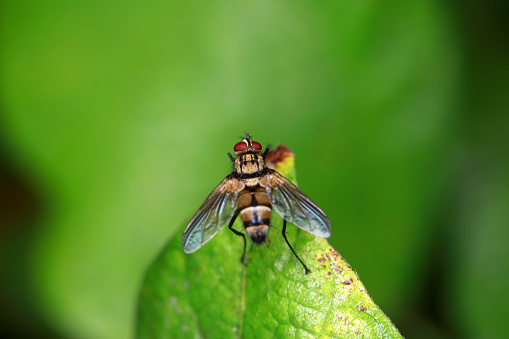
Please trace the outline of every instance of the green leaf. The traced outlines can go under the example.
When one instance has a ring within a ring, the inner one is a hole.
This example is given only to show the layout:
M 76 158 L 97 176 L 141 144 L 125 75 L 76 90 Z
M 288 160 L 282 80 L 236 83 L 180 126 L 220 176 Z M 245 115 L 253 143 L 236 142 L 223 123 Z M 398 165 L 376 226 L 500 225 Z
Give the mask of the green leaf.
M 400 334 L 390 320 L 373 301 L 354 270 L 327 241 L 294 227 L 287 228 L 287 236 L 296 251 L 312 272 L 306 275 L 302 266 L 291 252 L 279 231 L 282 227 L 282 218 L 274 212 L 271 222 L 273 228 L 269 233 L 269 246 L 254 246 L 249 252 L 249 262 L 246 268 L 240 262 L 243 246 L 242 239 L 225 229 L 196 253 L 186 254 L 182 251 L 180 233 L 174 235 L 162 252 L 151 265 L 145 278 L 139 298 L 137 326 L 138 339 L 157 338 L 272 338 L 276 337 L 321 338 L 363 337 L 372 338 L 401 338 Z M 295 181 L 293 155 L 279 163 L 276 169 L 290 180 Z M 239 230 L 243 229 L 241 222 L 237 220 L 234 227 Z

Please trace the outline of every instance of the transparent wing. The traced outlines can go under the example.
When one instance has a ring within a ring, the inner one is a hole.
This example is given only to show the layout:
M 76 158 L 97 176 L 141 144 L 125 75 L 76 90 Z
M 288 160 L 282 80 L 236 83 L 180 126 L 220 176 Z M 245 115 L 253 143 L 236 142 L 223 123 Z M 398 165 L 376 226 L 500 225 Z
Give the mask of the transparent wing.
M 329 219 L 323 211 L 308 197 L 296 186 L 277 172 L 272 170 L 269 174 L 265 175 L 261 180 L 261 185 L 265 187 L 273 208 L 284 218 L 298 227 L 314 235 L 325 238 L 329 237 L 331 233 L 331 227 Z
M 237 208 L 237 201 L 238 193 L 243 189 L 244 185 L 241 181 L 233 178 L 229 175 L 211 192 L 205 201 L 200 207 L 187 226 L 182 237 L 182 247 L 185 253 L 190 253 L 196 251 L 208 241 L 221 229 L 228 223 L 233 216 Z

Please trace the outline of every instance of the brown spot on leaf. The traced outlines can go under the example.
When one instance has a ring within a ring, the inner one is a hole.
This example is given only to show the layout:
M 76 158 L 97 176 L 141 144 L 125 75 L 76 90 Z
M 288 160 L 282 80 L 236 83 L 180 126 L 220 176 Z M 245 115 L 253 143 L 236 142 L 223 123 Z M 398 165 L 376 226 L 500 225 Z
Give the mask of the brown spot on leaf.
M 349 285 L 352 283 L 349 281 L 345 281 L 341 283 L 344 285 Z
M 368 309 L 363 305 L 359 305 L 358 307 L 357 305 L 357 309 L 363 312 L 364 312 Z
M 277 167 L 279 162 L 284 162 L 285 158 L 291 157 L 295 157 L 295 156 L 290 150 L 290 149 L 282 144 L 279 144 L 276 149 L 269 151 L 266 162 L 268 167 L 272 168 L 273 169 Z
M 328 257 L 329 256 L 331 260 L 333 259 L 337 261 L 341 259 L 341 257 L 339 253 L 334 249 L 332 248 L 329 249 L 329 253 Z
M 335 316 L 337 320 L 340 324 L 343 324 L 348 325 L 350 322 L 349 323 L 348 318 L 343 318 L 343 316 L 341 316 L 337 313 L 336 312 Z

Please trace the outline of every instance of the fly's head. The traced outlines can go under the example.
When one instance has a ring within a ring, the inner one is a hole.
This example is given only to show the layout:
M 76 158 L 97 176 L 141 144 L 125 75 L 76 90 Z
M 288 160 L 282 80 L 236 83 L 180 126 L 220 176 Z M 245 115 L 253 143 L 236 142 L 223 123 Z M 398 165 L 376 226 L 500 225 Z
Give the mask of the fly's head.
M 260 154 L 262 150 L 262 145 L 258 142 L 252 140 L 249 135 L 248 135 L 239 142 L 234 146 L 235 156 L 235 171 L 242 177 L 245 175 L 253 175 L 256 173 L 260 173 L 265 167 L 263 158 Z
M 258 154 L 260 153 L 262 149 L 262 145 L 258 142 L 252 140 L 248 134 L 247 136 L 242 139 L 242 141 L 238 142 L 234 147 L 234 149 L 236 157 L 238 157 L 249 152 L 250 153 Z

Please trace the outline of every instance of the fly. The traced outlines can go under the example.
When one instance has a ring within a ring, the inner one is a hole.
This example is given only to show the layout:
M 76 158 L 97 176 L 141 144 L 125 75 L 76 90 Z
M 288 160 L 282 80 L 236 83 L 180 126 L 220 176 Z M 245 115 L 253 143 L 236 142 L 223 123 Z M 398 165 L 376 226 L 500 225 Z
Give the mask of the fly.
M 291 251 L 303 266 L 306 274 L 311 272 L 296 253 L 290 244 L 285 234 L 287 222 L 291 222 L 298 227 L 314 235 L 325 238 L 329 237 L 331 233 L 330 221 L 324 212 L 308 197 L 292 183 L 280 174 L 266 165 L 266 160 L 270 146 L 267 146 L 262 155 L 262 145 L 254 140 L 247 134 L 243 139 L 234 146 L 235 157 L 228 153 L 229 157 L 233 164 L 233 170 L 210 194 L 200 207 L 187 226 L 182 237 L 182 245 L 184 252 L 191 253 L 197 250 L 212 238 L 221 229 L 227 224 L 229 229 L 244 240 L 244 250 L 241 260 L 246 265 L 246 238 L 244 234 L 233 228 L 234 221 L 240 215 L 246 232 L 254 243 L 259 245 L 264 243 L 268 233 L 271 215 L 273 209 L 284 218 L 282 234 Z

